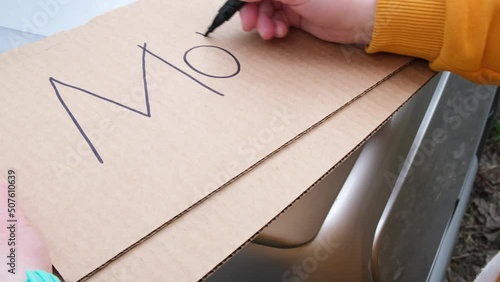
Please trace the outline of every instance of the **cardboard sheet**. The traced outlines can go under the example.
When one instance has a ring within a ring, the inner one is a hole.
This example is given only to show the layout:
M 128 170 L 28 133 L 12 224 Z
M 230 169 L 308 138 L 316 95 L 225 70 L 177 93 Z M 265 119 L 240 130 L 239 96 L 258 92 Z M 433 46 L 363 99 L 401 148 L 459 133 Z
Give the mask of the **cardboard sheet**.
M 237 18 L 220 29 L 212 38 L 204 38 L 194 32 L 205 30 L 217 7 L 209 1 L 174 1 L 142 0 L 92 21 L 84 27 L 57 35 L 43 41 L 0 56 L 1 113 L 0 168 L 1 174 L 14 167 L 22 181 L 19 190 L 22 207 L 48 240 L 54 264 L 71 281 L 84 277 L 153 232 L 169 224 L 196 204 L 298 138 L 317 124 L 395 73 L 408 63 L 408 58 L 386 55 L 358 55 L 349 58 L 338 46 L 320 41 L 301 32 L 295 32 L 285 40 L 264 42 L 255 35 L 242 33 Z M 345 134 L 346 149 L 357 144 L 348 137 L 359 132 Z M 345 132 L 353 131 L 347 126 Z
M 352 144 L 360 145 L 378 128 L 424 84 L 434 75 L 423 61 L 417 61 L 333 117 L 327 120 L 312 131 L 281 151 L 258 167 L 215 195 L 175 222 L 91 277 L 88 281 L 167 281 L 196 281 L 207 276 L 210 271 L 218 266 L 234 252 L 243 246 L 263 228 L 307 191 L 314 188 L 315 183 L 325 176 L 353 150 Z

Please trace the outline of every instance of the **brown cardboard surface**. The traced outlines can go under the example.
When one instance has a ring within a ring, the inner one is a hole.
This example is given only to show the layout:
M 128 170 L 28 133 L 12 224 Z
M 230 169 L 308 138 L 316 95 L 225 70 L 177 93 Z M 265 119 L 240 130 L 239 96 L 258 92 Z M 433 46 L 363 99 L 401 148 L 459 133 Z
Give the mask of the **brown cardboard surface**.
M 310 189 L 314 189 L 314 185 L 378 128 L 433 75 L 424 62 L 417 61 L 361 98 L 290 145 L 182 217 L 93 276 L 87 281 L 198 281 L 227 258 L 237 249 L 244 245 L 280 213 Z
M 236 18 L 210 38 L 201 37 L 194 32 L 204 30 L 212 18 L 215 5 L 209 1 L 173 1 L 143 0 L 96 19 L 82 28 L 59 34 L 44 41 L 0 56 L 1 114 L 0 171 L 15 167 L 22 182 L 19 192 L 23 208 L 48 240 L 54 263 L 61 272 L 73 281 L 84 276 L 140 240 L 267 156 L 349 102 L 397 71 L 408 62 L 407 58 L 382 54 L 374 56 L 362 55 L 348 56 L 338 46 L 320 41 L 300 32 L 295 32 L 285 40 L 264 42 L 251 35 L 242 33 Z M 239 70 L 234 58 L 239 62 L 241 69 L 235 77 L 215 78 L 204 75 L 230 76 Z

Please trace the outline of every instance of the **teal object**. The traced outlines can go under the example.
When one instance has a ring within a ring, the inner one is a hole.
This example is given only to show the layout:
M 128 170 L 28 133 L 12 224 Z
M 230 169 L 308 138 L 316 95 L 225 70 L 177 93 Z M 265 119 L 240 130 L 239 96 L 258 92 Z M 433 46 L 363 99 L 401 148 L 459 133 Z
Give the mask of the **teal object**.
M 57 277 L 42 270 L 37 270 L 35 271 L 26 271 L 26 274 L 27 278 L 26 282 L 60 282 L 60 281 Z

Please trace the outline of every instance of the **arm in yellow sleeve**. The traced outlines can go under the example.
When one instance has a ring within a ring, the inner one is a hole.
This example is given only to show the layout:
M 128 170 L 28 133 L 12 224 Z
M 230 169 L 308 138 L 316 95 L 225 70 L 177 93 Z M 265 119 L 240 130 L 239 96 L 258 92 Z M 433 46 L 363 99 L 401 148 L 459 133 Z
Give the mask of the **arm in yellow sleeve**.
M 378 0 L 377 4 L 374 29 L 371 42 L 367 49 L 368 53 L 381 52 L 388 52 L 417 57 L 428 60 L 432 69 L 438 71 L 451 71 L 477 83 L 500 85 L 500 0 Z

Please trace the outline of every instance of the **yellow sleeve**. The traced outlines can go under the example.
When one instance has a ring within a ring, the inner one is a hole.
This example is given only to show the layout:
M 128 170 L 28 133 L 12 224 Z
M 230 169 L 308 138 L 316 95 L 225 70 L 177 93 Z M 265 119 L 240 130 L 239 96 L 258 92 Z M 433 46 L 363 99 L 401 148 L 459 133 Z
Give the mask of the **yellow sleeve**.
M 500 0 L 378 0 L 376 11 L 374 29 L 371 42 L 367 49 L 368 53 L 381 52 L 388 52 L 417 57 L 428 60 L 432 69 L 436 71 L 441 71 L 445 70 L 453 72 L 477 83 L 500 85 Z

